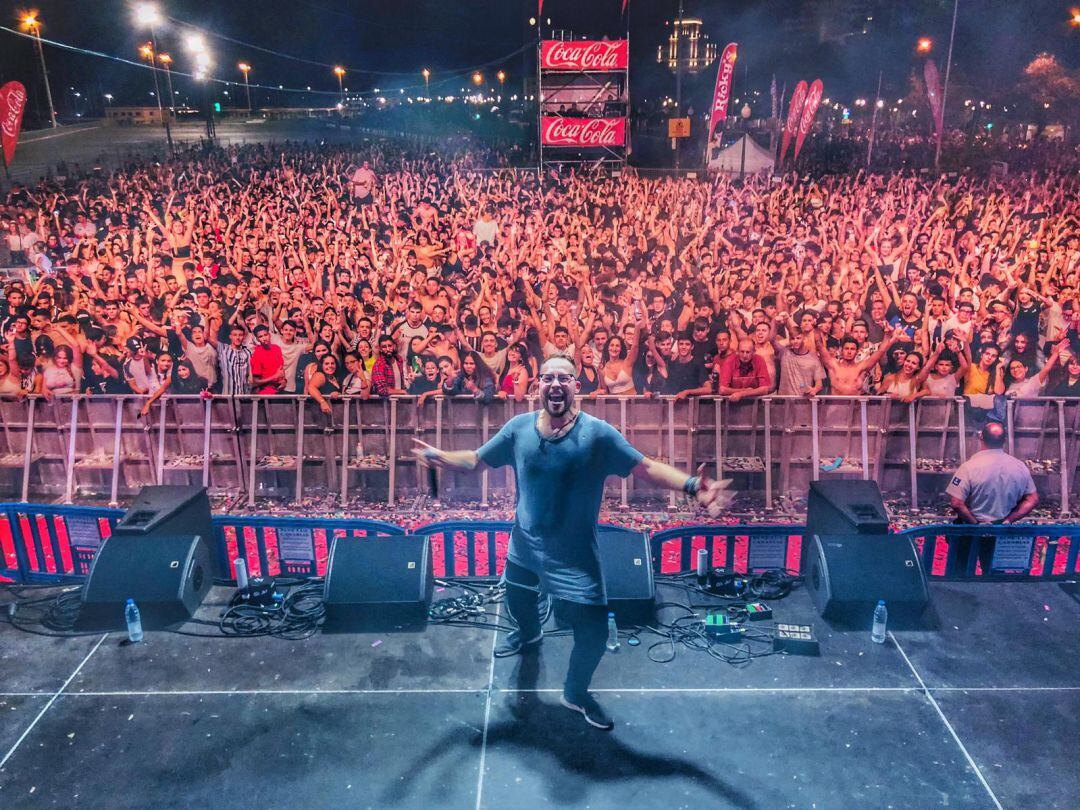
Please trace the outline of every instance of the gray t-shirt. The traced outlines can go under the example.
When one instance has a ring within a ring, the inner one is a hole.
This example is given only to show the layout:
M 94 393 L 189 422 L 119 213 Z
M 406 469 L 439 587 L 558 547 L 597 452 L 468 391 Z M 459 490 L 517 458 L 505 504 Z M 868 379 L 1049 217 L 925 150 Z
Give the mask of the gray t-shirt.
M 778 347 L 778 352 L 780 356 L 780 366 L 778 396 L 803 396 L 804 390 L 824 379 L 824 370 L 820 361 L 815 353 L 807 352 L 801 355 L 796 354 L 786 347 Z
M 986 449 L 976 453 L 958 468 L 946 490 L 947 494 L 964 501 L 977 520 L 987 523 L 1004 519 L 1025 495 L 1036 493 L 1036 488 L 1028 467 L 1021 461 L 1008 454 L 1002 449 Z
M 614 427 L 604 421 L 582 412 L 568 434 L 553 440 L 542 438 L 537 427 L 537 411 L 515 416 L 477 452 L 481 461 L 493 467 L 514 466 L 517 493 L 516 512 L 507 558 L 539 576 L 542 590 L 554 597 L 582 604 L 602 605 L 606 603 L 597 542 L 597 526 L 605 479 L 610 475 L 628 476 L 644 457 Z

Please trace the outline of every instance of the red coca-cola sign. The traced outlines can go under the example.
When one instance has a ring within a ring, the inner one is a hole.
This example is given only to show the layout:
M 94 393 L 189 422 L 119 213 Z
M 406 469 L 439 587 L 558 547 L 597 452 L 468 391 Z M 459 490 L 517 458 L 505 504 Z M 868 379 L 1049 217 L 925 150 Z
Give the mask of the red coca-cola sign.
M 0 87 L 0 147 L 2 151 L 5 165 L 11 164 L 19 137 L 27 96 L 24 86 L 16 81 L 11 81 Z
M 553 71 L 615 71 L 628 69 L 628 40 L 606 41 L 565 41 L 555 40 L 541 42 L 541 69 Z
M 541 121 L 542 144 L 546 146 L 585 147 L 620 147 L 625 145 L 626 118 L 582 118 L 552 117 L 544 116 Z

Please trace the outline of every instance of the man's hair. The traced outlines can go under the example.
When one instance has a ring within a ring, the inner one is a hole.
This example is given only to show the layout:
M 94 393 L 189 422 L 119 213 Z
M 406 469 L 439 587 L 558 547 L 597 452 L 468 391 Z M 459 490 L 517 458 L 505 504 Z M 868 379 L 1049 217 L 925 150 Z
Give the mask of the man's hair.
M 566 364 L 575 375 L 577 371 L 576 366 L 572 358 L 564 354 L 559 353 L 555 353 L 547 356 L 541 366 L 541 371 L 550 364 L 554 362 L 561 362 Z
M 981 438 L 987 448 L 994 449 L 999 449 L 1004 447 L 1007 438 L 1005 429 L 1000 422 L 990 421 L 981 429 Z

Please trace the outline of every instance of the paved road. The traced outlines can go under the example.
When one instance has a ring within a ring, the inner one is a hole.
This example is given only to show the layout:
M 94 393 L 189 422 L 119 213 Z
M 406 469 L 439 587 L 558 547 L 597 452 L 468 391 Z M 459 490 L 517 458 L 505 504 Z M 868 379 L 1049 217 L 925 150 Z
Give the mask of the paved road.
M 82 125 L 23 132 L 10 172 L 13 181 L 32 182 L 54 170 L 57 162 L 63 160 L 70 164 L 77 163 L 85 168 L 88 164 L 103 163 L 110 168 L 132 154 L 153 155 L 155 151 L 164 152 L 165 142 L 163 130 L 155 126 L 120 126 L 107 124 L 103 121 L 92 121 Z M 224 122 L 217 125 L 218 141 L 223 144 L 252 142 L 323 139 L 344 142 L 362 139 L 362 135 L 345 130 L 338 130 L 324 119 L 299 119 L 282 121 Z M 174 125 L 173 136 L 176 143 L 189 145 L 197 143 L 205 134 L 204 124 L 191 122 Z

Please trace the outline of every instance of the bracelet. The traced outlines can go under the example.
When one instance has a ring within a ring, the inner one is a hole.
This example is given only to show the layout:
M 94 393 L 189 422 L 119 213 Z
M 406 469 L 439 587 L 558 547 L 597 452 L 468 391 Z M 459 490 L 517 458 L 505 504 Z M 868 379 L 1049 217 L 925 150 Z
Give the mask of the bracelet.
M 701 479 L 699 475 L 689 476 L 683 486 L 683 491 L 687 494 L 692 496 L 697 495 L 700 490 L 701 484 Z

